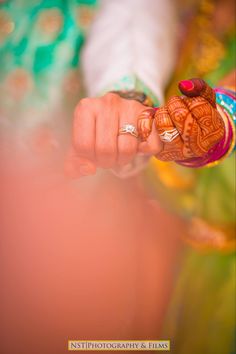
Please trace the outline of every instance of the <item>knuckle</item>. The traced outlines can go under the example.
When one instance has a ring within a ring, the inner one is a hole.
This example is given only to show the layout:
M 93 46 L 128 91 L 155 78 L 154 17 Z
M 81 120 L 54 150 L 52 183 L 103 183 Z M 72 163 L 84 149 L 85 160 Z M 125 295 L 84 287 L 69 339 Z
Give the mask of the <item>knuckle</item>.
M 82 114 L 86 108 L 86 111 L 91 105 L 91 99 L 87 98 L 84 98 L 80 100 L 76 106 L 74 112 L 74 119 L 78 119 L 84 116 Z
M 178 96 L 177 95 L 170 97 L 167 101 L 166 105 L 168 106 L 176 103 L 177 102 L 178 102 L 182 99 Z
M 155 113 L 155 120 L 163 119 L 161 118 L 164 116 L 168 116 L 169 114 L 166 106 L 162 107 L 158 108 L 158 109 Z
M 91 102 L 91 98 L 85 97 L 87 98 L 82 98 L 79 103 L 78 106 L 83 107 L 87 107 Z
M 103 96 L 103 99 L 107 102 L 111 103 L 115 103 L 119 102 L 121 98 L 120 97 L 119 95 L 113 92 L 109 92 Z
M 123 99 L 124 101 L 123 100 L 125 111 L 129 112 L 130 116 L 134 118 L 133 119 L 135 122 L 137 119 L 141 114 L 143 110 L 143 105 L 139 102 L 136 101 L 132 99 Z
M 187 116 L 186 111 L 182 110 L 179 110 L 175 112 L 173 118 L 178 122 L 183 122 L 185 120 Z

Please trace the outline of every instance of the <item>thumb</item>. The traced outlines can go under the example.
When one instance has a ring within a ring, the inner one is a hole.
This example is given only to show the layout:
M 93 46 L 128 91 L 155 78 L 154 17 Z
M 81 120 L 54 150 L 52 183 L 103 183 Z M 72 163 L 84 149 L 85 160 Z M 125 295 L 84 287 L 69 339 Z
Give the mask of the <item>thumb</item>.
M 96 168 L 95 164 L 91 161 L 85 158 L 76 155 L 76 154 L 73 148 L 70 148 L 70 149 L 66 157 L 64 164 L 64 172 L 67 177 L 73 179 L 77 179 L 83 176 L 92 175 L 96 174 Z
M 190 97 L 194 97 L 198 96 L 202 97 L 206 100 L 214 107 L 216 107 L 215 93 L 213 89 L 203 80 L 199 78 L 192 78 L 192 79 L 180 81 L 179 84 L 179 88 L 180 90 L 185 96 Z

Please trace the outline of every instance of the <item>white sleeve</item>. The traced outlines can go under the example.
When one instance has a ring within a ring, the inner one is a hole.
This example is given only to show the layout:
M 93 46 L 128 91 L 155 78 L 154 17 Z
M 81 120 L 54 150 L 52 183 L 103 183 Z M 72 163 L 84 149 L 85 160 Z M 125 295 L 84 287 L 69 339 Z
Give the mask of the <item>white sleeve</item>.
M 163 100 L 163 92 L 172 72 L 176 58 L 176 44 L 177 40 L 176 19 L 174 0 L 100 0 L 100 8 L 89 33 L 82 56 L 82 65 L 86 89 L 89 96 L 96 96 L 111 89 L 136 89 L 140 84 L 147 88 L 161 103 Z

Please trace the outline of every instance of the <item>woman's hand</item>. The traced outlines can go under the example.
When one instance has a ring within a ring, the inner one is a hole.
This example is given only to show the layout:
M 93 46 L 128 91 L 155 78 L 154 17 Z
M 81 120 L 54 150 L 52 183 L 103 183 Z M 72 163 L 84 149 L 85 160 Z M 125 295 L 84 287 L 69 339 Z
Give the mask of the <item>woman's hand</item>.
M 145 106 L 137 101 L 125 99 L 114 93 L 109 93 L 99 98 L 85 98 L 80 101 L 75 111 L 73 130 L 73 139 L 72 148 L 66 163 L 66 172 L 72 177 L 78 178 L 79 176 L 94 174 L 98 166 L 107 169 L 125 165 L 133 161 L 138 152 L 149 155 L 154 155 L 160 152 L 163 145 L 157 133 L 156 129 L 151 129 L 151 124 L 148 128 L 148 119 L 153 120 L 147 117 L 144 112 L 148 110 L 153 113 L 152 109 Z M 119 129 L 128 124 L 132 124 L 138 131 L 139 125 L 139 121 L 145 131 L 145 135 L 149 135 L 147 141 L 142 141 L 130 134 L 119 134 Z
M 200 79 L 193 79 L 186 81 L 181 81 L 179 85 L 180 90 L 186 97 L 173 96 L 169 99 L 165 106 L 158 109 L 155 115 L 155 121 L 157 130 L 163 142 L 164 140 L 163 150 L 156 155 L 158 159 L 166 161 L 185 160 L 191 158 L 204 156 L 211 148 L 223 138 L 225 129 L 223 121 L 216 108 L 215 95 L 213 89 Z

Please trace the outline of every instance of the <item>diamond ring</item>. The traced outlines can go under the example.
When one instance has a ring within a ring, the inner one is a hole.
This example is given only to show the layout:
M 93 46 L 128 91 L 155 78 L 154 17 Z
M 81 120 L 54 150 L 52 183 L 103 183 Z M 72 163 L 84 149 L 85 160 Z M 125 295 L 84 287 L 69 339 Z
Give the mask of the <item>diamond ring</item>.
M 178 130 L 174 128 L 175 129 L 169 130 L 164 131 L 162 134 L 159 134 L 160 138 L 163 142 L 168 142 L 168 143 L 173 141 L 179 134 Z
M 126 124 L 120 128 L 119 131 L 119 135 L 125 134 L 129 134 L 137 138 L 139 137 L 138 132 L 135 126 L 131 124 Z

